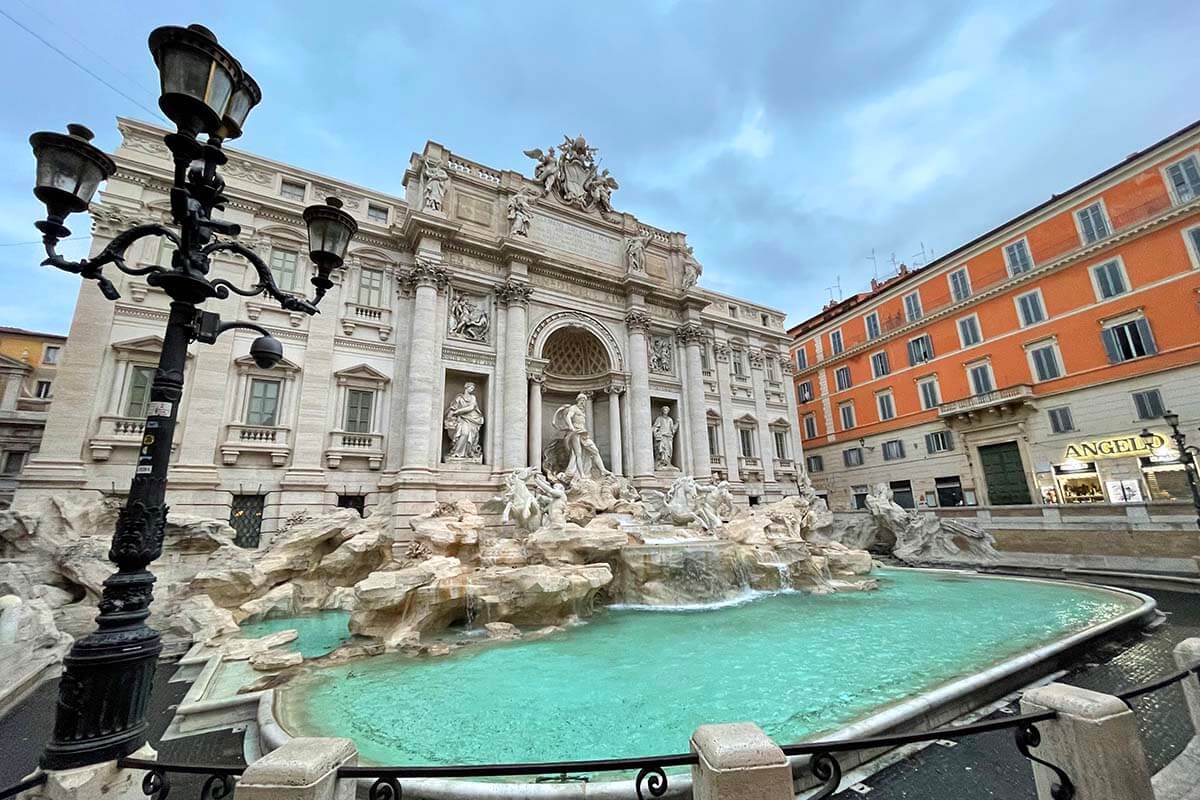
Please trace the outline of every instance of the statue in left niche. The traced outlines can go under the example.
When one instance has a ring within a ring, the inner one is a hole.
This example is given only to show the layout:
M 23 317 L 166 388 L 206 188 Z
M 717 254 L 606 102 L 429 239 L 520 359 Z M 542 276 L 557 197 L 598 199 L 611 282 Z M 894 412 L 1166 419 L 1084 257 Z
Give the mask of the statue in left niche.
M 478 303 L 464 293 L 456 291 L 451 302 L 450 313 L 450 333 L 472 341 L 486 342 L 490 328 L 490 318 L 488 312 L 483 303 Z
M 482 449 L 480 445 L 480 432 L 485 422 L 485 418 L 479 407 L 479 401 L 475 394 L 475 383 L 467 382 L 448 407 L 444 419 L 444 425 L 451 442 L 448 459 L 452 461 L 468 461 L 477 463 L 482 461 Z
M 441 159 L 435 156 L 429 155 L 422 158 L 422 174 L 421 185 L 423 210 L 442 212 L 446 193 L 450 179 L 449 173 L 443 167 Z
M 536 200 L 535 196 L 523 190 L 510 196 L 508 200 L 507 217 L 510 223 L 510 236 L 528 238 L 532 219 L 532 206 Z

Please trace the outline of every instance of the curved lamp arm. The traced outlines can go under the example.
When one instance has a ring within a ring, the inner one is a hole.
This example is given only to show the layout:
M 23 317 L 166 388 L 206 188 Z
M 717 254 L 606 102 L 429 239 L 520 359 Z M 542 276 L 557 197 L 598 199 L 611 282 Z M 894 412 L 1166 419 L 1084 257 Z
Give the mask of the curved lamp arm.
M 44 266 L 50 266 L 97 282 L 102 293 L 109 300 L 119 299 L 120 294 L 110 280 L 103 276 L 102 267 L 113 262 L 121 272 L 131 275 L 142 275 L 169 272 L 165 268 L 155 265 L 144 267 L 129 267 L 125 260 L 125 253 L 134 242 L 149 236 L 158 236 L 167 238 L 178 247 L 180 243 L 178 235 L 161 224 L 149 223 L 135 226 L 118 234 L 93 259 L 82 259 L 77 262 L 69 261 L 56 252 L 56 238 L 48 235 L 43 238 L 47 258 L 40 263 Z
M 253 296 L 265 293 L 277 301 L 286 310 L 301 312 L 312 315 L 320 312 L 316 305 L 324 292 L 319 293 L 312 301 L 282 291 L 275 282 L 269 267 L 258 255 L 244 245 L 234 241 L 214 241 L 203 248 L 203 252 L 206 256 L 216 252 L 225 251 L 235 253 L 247 259 L 256 270 L 260 282 L 247 289 L 243 289 L 224 279 L 216 279 L 211 282 L 217 297 L 223 299 L 228 297 L 231 291 L 242 296 Z

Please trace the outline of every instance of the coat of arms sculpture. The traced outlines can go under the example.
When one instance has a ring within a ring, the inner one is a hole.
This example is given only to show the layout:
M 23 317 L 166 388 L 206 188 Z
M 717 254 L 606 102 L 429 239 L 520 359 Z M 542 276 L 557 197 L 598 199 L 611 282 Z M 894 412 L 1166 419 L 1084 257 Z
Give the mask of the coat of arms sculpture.
M 595 158 L 596 148 L 589 147 L 584 137 L 580 135 L 575 137 L 564 136 L 564 142 L 556 149 L 553 145 L 544 153 L 540 148 L 523 151 L 525 155 L 537 161 L 533 179 L 541 186 L 542 196 L 553 195 L 563 202 L 586 211 L 612 212 L 611 193 L 620 187 L 607 169 L 600 170 Z

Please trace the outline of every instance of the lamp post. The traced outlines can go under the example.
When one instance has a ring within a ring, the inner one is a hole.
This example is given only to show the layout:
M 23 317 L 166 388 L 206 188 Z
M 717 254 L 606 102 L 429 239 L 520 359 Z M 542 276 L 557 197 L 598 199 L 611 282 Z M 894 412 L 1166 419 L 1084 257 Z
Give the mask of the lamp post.
M 1179 462 L 1184 466 L 1197 516 L 1197 527 L 1200 527 L 1200 483 L 1198 479 L 1195 462 L 1196 455 L 1200 453 L 1200 447 L 1186 444 L 1186 435 L 1179 430 L 1179 415 L 1168 410 L 1163 415 L 1163 420 L 1172 429 L 1171 438 L 1175 444 L 1179 458 Z M 1140 435 L 1143 440 L 1150 444 L 1158 437 L 1150 432 L 1148 428 L 1144 428 Z
M 223 209 L 225 183 L 216 170 L 227 161 L 221 142 L 241 135 L 248 112 L 262 99 L 259 86 L 207 28 L 193 25 L 160 27 L 151 33 L 148 43 L 161 78 L 160 107 L 178 129 L 163 138 L 175 161 L 170 203 L 175 229 L 159 224 L 139 224 L 119 233 L 93 258 L 71 263 L 56 252 L 57 242 L 71 233 L 63 224 L 69 214 L 86 210 L 100 183 L 116 172 L 116 163 L 91 143 L 92 133 L 81 125 L 69 125 L 67 133 L 39 132 L 30 139 L 37 162 L 36 196 L 46 205 L 47 217 L 35 225 L 42 232 L 49 265 L 96 281 L 105 298 L 116 300 L 120 293 L 101 271 L 109 263 L 128 275 L 142 275 L 171 298 L 170 311 L 152 387 L 144 432 L 127 501 L 118 516 L 108 557 L 118 568 L 105 582 L 94 632 L 76 641 L 64 661 L 52 740 L 41 758 L 46 769 L 74 768 L 122 757 L 140 748 L 146 741 L 145 713 L 161 644 L 158 633 L 147 625 L 155 578 L 147 567 L 161 554 L 166 516 L 165 494 L 169 455 L 183 388 L 187 348 L 191 341 L 210 343 L 229 329 L 250 329 L 260 334 L 249 350 L 259 367 L 271 368 L 283 357 L 282 345 L 263 327 L 247 322 L 222 322 L 217 314 L 196 308 L 207 300 L 266 294 L 288 310 L 312 314 L 331 284 L 330 273 L 341 265 L 349 242 L 358 226 L 334 198 L 304 210 L 312 259 L 317 268 L 311 301 L 279 290 L 266 263 L 235 239 L 240 226 L 212 218 L 214 209 Z M 165 237 L 176 246 L 170 267 L 127 265 L 124 254 L 131 244 L 147 236 Z M 209 280 L 210 258 L 219 251 L 241 255 L 253 265 L 259 281 L 245 289 L 221 278 Z

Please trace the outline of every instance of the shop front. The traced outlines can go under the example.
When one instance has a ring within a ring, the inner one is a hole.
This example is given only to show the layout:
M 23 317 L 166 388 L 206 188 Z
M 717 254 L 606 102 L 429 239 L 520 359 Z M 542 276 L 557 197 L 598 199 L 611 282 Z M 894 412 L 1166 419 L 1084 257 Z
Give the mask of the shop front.
M 1151 432 L 1147 438 L 1135 433 L 1120 436 L 1072 442 L 1059 452 L 1059 461 L 1050 464 L 1051 470 L 1039 474 L 1039 487 L 1045 504 L 1112 503 L 1121 504 L 1160 501 L 1188 500 L 1191 496 L 1186 469 L 1166 436 L 1159 432 Z

